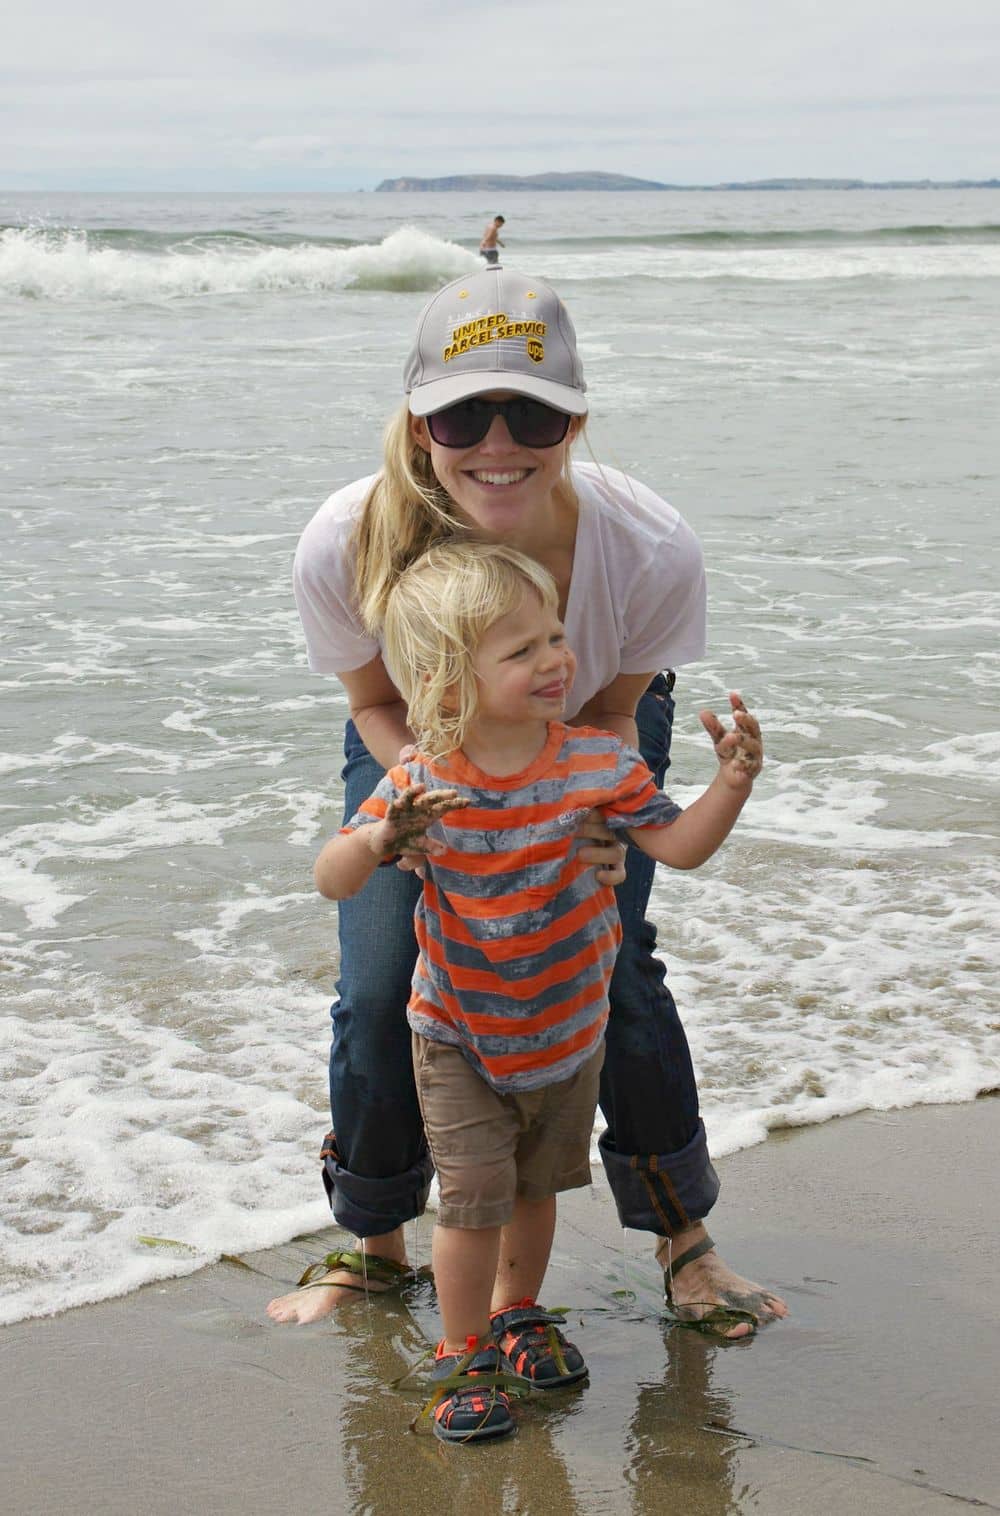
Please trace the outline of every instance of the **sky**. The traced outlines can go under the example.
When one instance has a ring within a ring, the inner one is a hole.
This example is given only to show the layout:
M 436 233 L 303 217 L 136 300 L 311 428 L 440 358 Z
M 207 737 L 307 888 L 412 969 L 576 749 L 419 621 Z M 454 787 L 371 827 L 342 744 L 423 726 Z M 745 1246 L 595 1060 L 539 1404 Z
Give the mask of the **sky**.
M 6 8 L 0 23 L 0 190 L 358 190 L 399 176 L 601 170 L 685 185 L 781 177 L 858 177 L 866 180 L 1000 178 L 1000 0 L 562 0 L 367 0 L 173 0 L 155 5 L 128 0 L 39 0 Z

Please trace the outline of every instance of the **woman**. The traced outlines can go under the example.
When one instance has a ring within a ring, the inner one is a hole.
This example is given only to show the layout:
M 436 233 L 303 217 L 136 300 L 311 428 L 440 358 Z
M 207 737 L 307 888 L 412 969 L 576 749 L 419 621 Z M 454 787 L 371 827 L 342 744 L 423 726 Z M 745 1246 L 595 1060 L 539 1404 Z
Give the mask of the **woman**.
M 424 308 L 405 374 L 406 404 L 387 429 L 384 470 L 333 495 L 306 527 L 296 556 L 295 587 L 313 670 L 338 676 L 352 705 L 345 741 L 345 815 L 350 817 L 410 741 L 403 704 L 377 635 L 388 594 L 402 569 L 434 540 L 465 530 L 515 546 L 547 567 L 560 589 L 560 615 L 579 665 L 566 719 L 612 730 L 639 748 L 661 787 L 669 759 L 673 676 L 660 673 L 704 654 L 705 585 L 700 545 L 679 514 L 636 480 L 594 464 L 570 465 L 570 446 L 583 429 L 588 401 L 572 323 L 561 301 L 546 283 L 496 267 L 447 284 Z M 705 1321 L 727 1336 L 750 1336 L 757 1321 L 787 1314 L 780 1299 L 734 1274 L 716 1254 L 703 1222 L 717 1196 L 687 1043 L 655 949 L 656 931 L 645 919 L 654 865 L 631 846 L 623 871 L 620 850 L 595 816 L 581 828 L 591 846 L 586 856 L 617 889 L 624 936 L 613 979 L 601 1107 L 608 1124 L 599 1146 L 623 1226 L 653 1232 L 668 1302 L 681 1318 Z M 407 872 L 382 867 L 358 896 L 340 904 L 341 975 L 334 1005 L 330 1079 L 333 1130 L 323 1149 L 324 1179 L 337 1222 L 357 1235 L 362 1251 L 330 1255 L 319 1278 L 268 1306 L 272 1319 L 305 1322 L 325 1315 L 353 1291 L 391 1288 L 407 1275 L 403 1224 L 423 1211 L 432 1172 L 414 1095 L 405 1009 L 416 952 L 411 919 L 420 884 Z

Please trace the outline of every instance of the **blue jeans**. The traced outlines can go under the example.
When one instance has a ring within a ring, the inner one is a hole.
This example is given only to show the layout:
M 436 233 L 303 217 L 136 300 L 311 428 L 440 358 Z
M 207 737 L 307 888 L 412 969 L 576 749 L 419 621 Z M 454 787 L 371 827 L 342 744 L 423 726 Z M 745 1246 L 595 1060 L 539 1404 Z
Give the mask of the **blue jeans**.
M 339 903 L 340 977 L 333 1006 L 330 1087 L 333 1130 L 323 1146 L 324 1181 L 337 1223 L 361 1237 L 386 1233 L 424 1211 L 432 1172 L 413 1084 L 409 1028 L 404 1015 L 416 954 L 412 917 L 421 886 L 419 879 L 392 866 L 379 868 L 359 895 Z M 653 956 L 657 931 L 645 918 L 655 865 L 635 847 L 628 846 L 626 881 L 616 891 L 624 936 L 610 987 L 610 1014 L 599 1104 L 608 1125 L 598 1144 L 623 1226 L 670 1235 L 706 1215 L 716 1199 L 720 1185 L 709 1158 L 687 1041 L 665 979 L 665 966 Z M 636 709 L 640 749 L 660 788 L 667 770 L 673 714 L 672 677 L 657 675 Z M 384 774 L 349 721 L 345 736 L 345 817 L 353 815 Z

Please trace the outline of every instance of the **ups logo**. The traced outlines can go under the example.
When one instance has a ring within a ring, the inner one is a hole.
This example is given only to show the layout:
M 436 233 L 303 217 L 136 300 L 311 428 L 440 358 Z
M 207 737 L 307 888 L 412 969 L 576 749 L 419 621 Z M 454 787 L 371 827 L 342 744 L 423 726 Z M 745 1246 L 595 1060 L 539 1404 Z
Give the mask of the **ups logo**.
M 541 363 L 544 359 L 544 344 L 539 338 L 529 337 L 526 342 L 526 349 L 528 357 L 535 363 Z

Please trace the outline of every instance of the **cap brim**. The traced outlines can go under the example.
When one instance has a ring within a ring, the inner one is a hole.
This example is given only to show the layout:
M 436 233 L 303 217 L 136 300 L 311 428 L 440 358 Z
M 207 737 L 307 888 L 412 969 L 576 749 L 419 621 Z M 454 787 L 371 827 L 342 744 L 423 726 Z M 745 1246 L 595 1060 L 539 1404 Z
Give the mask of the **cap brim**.
M 489 371 L 444 377 L 414 388 L 408 396 L 409 412 L 417 417 L 431 415 L 459 401 L 492 391 L 503 391 L 536 399 L 566 414 L 577 416 L 585 415 L 588 410 L 587 399 L 581 391 L 545 378 L 493 369 Z

